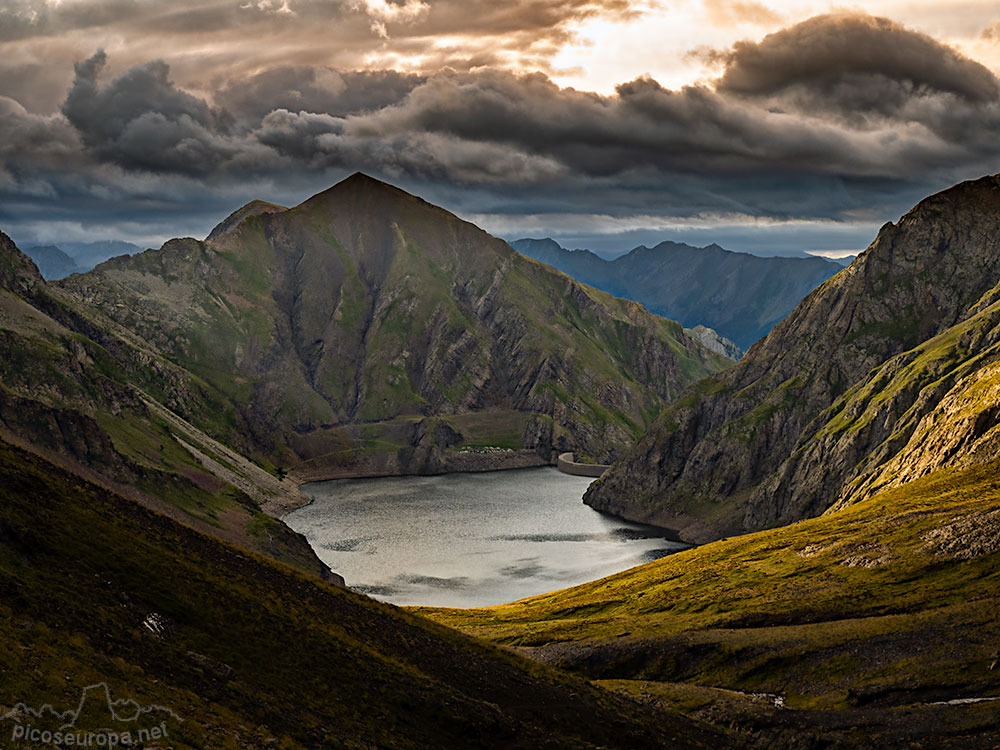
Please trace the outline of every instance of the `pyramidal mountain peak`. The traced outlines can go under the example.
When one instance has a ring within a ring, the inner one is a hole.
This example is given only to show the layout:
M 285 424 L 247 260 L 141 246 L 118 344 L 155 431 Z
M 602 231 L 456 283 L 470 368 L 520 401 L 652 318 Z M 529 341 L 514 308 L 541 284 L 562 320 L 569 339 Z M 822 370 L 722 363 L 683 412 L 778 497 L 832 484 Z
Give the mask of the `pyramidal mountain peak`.
M 214 228 L 206 238 L 206 241 L 216 241 L 229 234 L 245 221 L 256 217 L 283 213 L 289 211 L 306 212 L 321 211 L 337 202 L 353 199 L 380 200 L 384 201 L 403 200 L 424 202 L 415 196 L 361 172 L 357 172 L 330 187 L 308 198 L 292 208 L 258 199 L 251 200 L 228 216 Z
M 610 461 L 637 436 L 667 401 L 695 379 L 729 365 L 678 324 L 649 313 L 639 305 L 592 289 L 515 252 L 508 244 L 454 214 L 360 172 L 290 209 L 256 201 L 230 216 L 205 241 L 174 239 L 157 251 L 117 260 L 61 283 L 67 292 L 91 304 L 232 399 L 233 420 L 226 428 L 253 457 L 329 478 L 344 472 L 393 473 L 433 472 L 485 460 L 458 453 L 464 445 L 506 445 L 512 462 L 547 463 L 553 450 L 574 449 L 584 456 Z M 472 418 L 487 411 L 491 420 Z
M 448 214 L 448 212 L 402 189 L 359 171 L 307 199 L 296 206 L 294 210 L 312 210 L 324 207 L 334 202 L 347 201 L 362 201 L 372 208 L 379 207 L 388 208 L 397 203 L 420 204 Z

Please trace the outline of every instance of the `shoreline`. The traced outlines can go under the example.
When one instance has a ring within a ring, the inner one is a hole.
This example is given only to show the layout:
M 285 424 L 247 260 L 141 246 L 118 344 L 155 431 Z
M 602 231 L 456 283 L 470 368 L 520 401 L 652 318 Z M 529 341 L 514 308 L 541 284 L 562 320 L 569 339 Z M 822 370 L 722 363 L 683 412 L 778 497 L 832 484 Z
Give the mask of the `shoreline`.
M 370 479 L 402 477 L 440 476 L 467 473 L 486 473 L 494 471 L 510 471 L 519 469 L 556 467 L 555 461 L 542 459 L 535 451 L 525 449 L 500 453 L 476 453 L 454 454 L 447 457 L 441 471 L 412 471 L 398 464 L 394 457 L 385 454 L 371 457 L 367 461 L 359 462 L 349 467 L 333 465 L 325 466 L 321 464 L 308 467 L 300 466 L 291 470 L 285 480 L 293 483 L 304 502 L 283 505 L 275 517 L 280 520 L 285 518 L 288 514 L 312 504 L 315 500 L 302 491 L 302 487 L 307 484 L 345 479 Z

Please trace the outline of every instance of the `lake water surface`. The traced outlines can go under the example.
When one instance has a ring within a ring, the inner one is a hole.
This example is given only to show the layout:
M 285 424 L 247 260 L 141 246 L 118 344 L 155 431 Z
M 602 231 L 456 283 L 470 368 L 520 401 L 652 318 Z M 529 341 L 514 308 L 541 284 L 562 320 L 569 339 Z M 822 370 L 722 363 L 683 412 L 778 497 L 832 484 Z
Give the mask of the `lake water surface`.
M 337 480 L 307 484 L 302 489 L 315 502 L 286 516 L 284 520 L 295 530 L 305 535 L 322 560 L 345 578 L 349 587 L 396 604 L 465 607 L 499 604 L 600 578 L 683 549 L 688 545 L 667 540 L 661 530 L 615 519 L 592 510 L 580 501 L 591 479 L 567 476 L 553 467 L 443 476 Z

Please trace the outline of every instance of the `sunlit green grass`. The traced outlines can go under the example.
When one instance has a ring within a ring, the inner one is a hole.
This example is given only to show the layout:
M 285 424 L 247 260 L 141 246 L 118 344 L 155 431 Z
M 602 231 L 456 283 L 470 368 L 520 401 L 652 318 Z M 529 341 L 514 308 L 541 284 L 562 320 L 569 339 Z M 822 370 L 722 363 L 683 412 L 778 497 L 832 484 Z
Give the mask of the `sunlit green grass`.
M 966 694 L 1000 694 L 1000 670 L 988 668 L 1000 644 L 1000 553 L 963 557 L 962 545 L 975 539 L 988 543 L 1000 535 L 1000 509 L 1000 463 L 995 462 L 960 471 L 943 471 L 835 513 L 786 527 L 707 544 L 602 580 L 498 607 L 472 610 L 422 609 L 422 613 L 481 637 L 514 646 L 542 647 L 573 667 L 595 677 L 681 681 L 739 689 L 788 693 L 792 705 L 832 707 L 900 691 L 914 694 L 941 686 Z M 935 542 L 932 532 L 963 520 L 981 527 L 955 535 L 953 550 Z M 584 656 L 590 647 L 600 656 Z

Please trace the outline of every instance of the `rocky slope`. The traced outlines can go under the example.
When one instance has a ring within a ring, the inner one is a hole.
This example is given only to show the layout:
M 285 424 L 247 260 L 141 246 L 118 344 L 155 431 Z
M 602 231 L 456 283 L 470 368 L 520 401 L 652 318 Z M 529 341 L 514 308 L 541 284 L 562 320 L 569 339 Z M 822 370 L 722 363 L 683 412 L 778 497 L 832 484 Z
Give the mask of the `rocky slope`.
M 91 273 L 66 280 L 63 288 L 80 302 L 141 337 L 174 362 L 226 395 L 238 414 L 238 423 L 217 425 L 215 434 L 260 459 L 290 466 L 310 462 L 312 474 L 381 466 L 386 472 L 441 471 L 455 452 L 489 446 L 533 450 L 545 461 L 553 450 L 575 449 L 583 456 L 605 460 L 616 457 L 687 383 L 729 364 L 685 333 L 681 326 L 648 313 L 640 306 L 584 286 L 512 251 L 506 243 L 409 194 L 359 174 L 291 209 L 256 201 L 232 215 L 205 240 L 173 239 L 160 250 L 108 261 Z
M 617 295 L 640 302 L 652 311 L 690 327 L 702 325 L 712 328 L 744 350 L 766 334 L 810 292 L 841 269 L 840 265 L 821 258 L 762 257 L 728 251 L 716 245 L 700 248 L 673 242 L 664 242 L 652 248 L 639 247 L 611 261 L 606 260 L 587 250 L 566 250 L 550 239 L 541 240 L 523 239 L 511 243 L 516 250 L 562 270 L 578 280 Z
M 811 294 L 732 370 L 703 381 L 667 409 L 647 435 L 588 492 L 585 501 L 600 509 L 677 528 L 689 539 L 699 541 L 785 524 L 870 495 L 876 490 L 940 467 L 988 460 L 996 455 L 995 421 L 998 410 L 992 387 L 1000 255 L 1000 177 L 990 177 L 962 184 L 922 202 L 896 224 L 886 224 L 871 247 L 850 266 Z
M 235 544 L 273 556 L 324 576 L 329 574 L 303 539 L 269 516 L 305 500 L 291 483 L 284 483 L 212 439 L 174 411 L 215 413 L 227 408 L 222 395 L 174 365 L 126 332 L 95 324 L 89 312 L 46 283 L 28 257 L 21 253 L 6 235 L 0 234 L 0 436 L 88 479 L 112 487 L 141 504 Z

